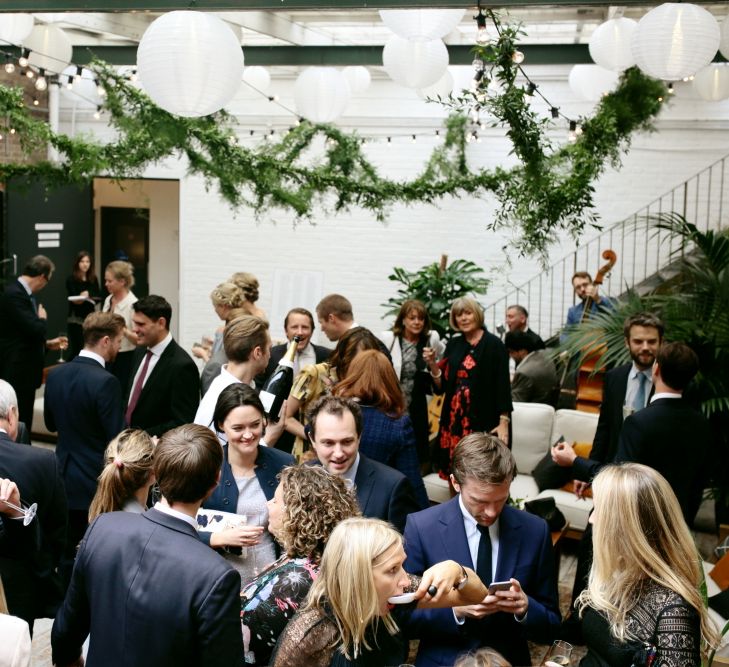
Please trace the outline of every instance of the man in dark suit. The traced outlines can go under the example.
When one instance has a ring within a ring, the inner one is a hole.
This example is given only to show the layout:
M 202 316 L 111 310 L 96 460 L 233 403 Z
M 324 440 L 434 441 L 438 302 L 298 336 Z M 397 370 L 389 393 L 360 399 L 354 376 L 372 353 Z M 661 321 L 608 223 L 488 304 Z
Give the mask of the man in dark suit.
M 687 525 L 691 525 L 700 505 L 706 476 L 706 463 L 712 436 L 708 421 L 683 398 L 684 391 L 699 369 L 699 362 L 696 353 L 683 342 L 666 343 L 659 349 L 653 368 L 653 381 L 655 392 L 647 408 L 627 417 L 620 435 L 616 462 L 627 461 L 644 464 L 653 468 L 664 476 L 674 491 L 681 506 Z
M 106 369 L 106 364 L 114 361 L 121 345 L 125 323 L 122 316 L 111 313 L 90 313 L 82 325 L 84 349 L 71 361 L 52 369 L 48 375 L 44 398 L 44 419 L 49 430 L 58 432 L 56 454 L 68 497 L 68 530 L 62 571 L 66 584 L 70 579 L 76 548 L 88 526 L 88 511 L 96 491 L 98 478 L 104 466 L 104 453 L 108 443 L 125 427 L 122 406 L 122 392 L 119 380 Z
M 549 528 L 543 519 L 506 505 L 516 468 L 512 452 L 497 438 L 485 433 L 473 433 L 462 439 L 453 452 L 451 482 L 459 495 L 448 502 L 408 516 L 404 535 L 407 558 L 404 567 L 408 573 L 419 575 L 436 563 L 449 559 L 474 569 L 484 583 L 500 581 L 511 583 L 508 589 L 489 594 L 480 604 L 441 610 L 416 610 L 408 623 L 408 633 L 421 639 L 415 664 L 419 667 L 435 667 L 454 664 L 458 655 L 487 645 L 501 652 L 514 666 L 531 664 L 527 640 L 550 642 L 559 627 L 560 618 L 553 550 Z
M 529 315 L 527 309 L 518 304 L 514 304 L 507 307 L 505 318 L 505 322 L 508 332 L 523 332 L 532 342 L 532 346 L 533 350 L 540 350 L 545 348 L 544 342 L 538 334 L 529 328 L 528 323 L 528 319 Z
M 559 389 L 559 380 L 554 363 L 546 350 L 535 348 L 535 342 L 524 331 L 508 331 L 505 336 L 504 343 L 510 358 L 516 362 L 516 368 L 511 385 L 512 401 L 541 403 L 556 406 Z
M 193 360 L 173 339 L 169 329 L 172 312 L 171 306 L 162 296 L 150 295 L 133 304 L 134 313 L 133 317 L 134 329 L 139 344 L 132 362 L 132 380 L 127 391 L 125 416 L 129 427 L 145 429 L 151 436 L 159 436 L 171 429 L 182 424 L 193 422 L 200 399 L 198 370 Z
M 53 625 L 51 641 L 53 664 L 59 666 L 81 664 L 81 645 L 90 633 L 88 665 L 125 665 L 165 667 L 242 665 L 244 661 L 240 616 L 240 576 L 224 559 L 199 539 L 196 530 L 196 514 L 202 502 L 218 483 L 223 454 L 219 442 L 210 429 L 189 423 L 166 433 L 156 448 L 154 469 L 163 499 L 144 514 L 117 512 L 102 514 L 90 526 L 79 550 L 70 587 Z
M 20 420 L 31 426 L 36 389 L 41 386 L 46 348 L 56 350 L 67 347 L 68 341 L 64 338 L 47 339 L 47 314 L 42 304 L 37 302 L 35 295 L 47 285 L 55 268 L 50 259 L 39 254 L 29 260 L 18 279 L 8 284 L 0 301 L 0 377 L 8 381 L 17 392 Z
M 64 549 L 67 517 L 66 497 L 55 456 L 45 449 L 15 443 L 18 421 L 17 399 L 13 386 L 0 379 L 0 477 L 10 479 L 17 483 L 24 505 L 38 504 L 36 517 L 29 526 L 13 525 L 14 532 L 0 543 L 0 570 L 10 613 L 27 621 L 32 632 L 34 618 L 53 617 L 63 597 L 63 588 L 58 570 Z
M 402 533 L 407 515 L 419 509 L 411 483 L 403 474 L 383 464 L 367 458 L 358 452 L 363 425 L 361 410 L 357 402 L 347 398 L 324 396 L 313 405 L 309 414 L 309 436 L 319 461 L 330 473 L 340 476 L 354 487 L 363 516 L 388 521 Z

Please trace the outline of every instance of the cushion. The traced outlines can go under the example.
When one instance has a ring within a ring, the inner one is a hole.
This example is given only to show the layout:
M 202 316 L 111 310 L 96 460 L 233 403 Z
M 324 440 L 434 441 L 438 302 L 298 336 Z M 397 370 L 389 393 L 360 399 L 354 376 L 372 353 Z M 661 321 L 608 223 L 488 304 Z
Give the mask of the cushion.
M 718 586 L 721 591 L 723 591 L 729 588 L 729 554 L 725 554 L 715 565 L 709 574 L 711 578 Z
M 581 411 L 565 409 L 556 410 L 550 441 L 554 443 L 561 434 L 567 442 L 592 443 L 595 435 L 599 415 L 594 413 L 589 413 Z
M 526 500 L 534 498 L 539 494 L 539 489 L 533 477 L 530 475 L 517 474 L 510 487 L 510 496 L 513 501 L 521 503 Z
M 550 439 L 555 411 L 553 407 L 545 404 L 515 402 L 513 406 L 512 419 L 512 450 L 516 461 L 518 473 L 530 475 L 537 464 L 549 450 L 552 443 Z
M 425 476 L 423 479 L 427 495 L 430 501 L 434 503 L 439 503 L 446 502 L 451 499 L 450 484 L 448 481 L 441 479 L 437 473 L 432 473 Z

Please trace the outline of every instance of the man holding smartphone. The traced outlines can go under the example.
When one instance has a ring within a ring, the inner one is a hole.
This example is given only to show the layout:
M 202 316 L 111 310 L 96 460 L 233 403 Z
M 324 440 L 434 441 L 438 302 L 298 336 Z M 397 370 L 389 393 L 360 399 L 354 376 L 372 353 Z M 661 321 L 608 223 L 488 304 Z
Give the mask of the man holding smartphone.
M 515 474 L 515 462 L 511 451 L 495 436 L 478 432 L 464 437 L 454 449 L 451 481 L 458 495 L 450 501 L 408 516 L 404 533 L 407 555 L 405 570 L 413 574 L 420 574 L 436 562 L 451 559 L 475 570 L 483 582 L 492 582 L 488 594 L 481 603 L 447 610 L 415 610 L 407 627 L 409 635 L 420 638 L 416 667 L 432 667 L 454 663 L 458 655 L 487 645 L 497 650 L 514 665 L 531 664 L 527 640 L 550 643 L 560 625 L 556 574 L 550 533 L 545 520 L 507 505 L 511 481 Z

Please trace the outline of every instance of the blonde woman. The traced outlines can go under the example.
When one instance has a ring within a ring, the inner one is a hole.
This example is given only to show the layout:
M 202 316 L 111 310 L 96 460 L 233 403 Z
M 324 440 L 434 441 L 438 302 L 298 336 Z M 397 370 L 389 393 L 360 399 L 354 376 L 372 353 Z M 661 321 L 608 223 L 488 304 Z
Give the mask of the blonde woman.
M 478 603 L 486 597 L 487 589 L 474 572 L 453 561 L 443 561 L 425 571 L 422 578 L 408 576 L 402 568 L 406 557 L 401 535 L 385 522 L 376 519 L 352 518 L 340 523 L 331 534 L 322 558 L 320 572 L 310 591 L 307 605 L 286 627 L 272 659 L 273 667 L 322 667 L 337 666 L 378 667 L 401 664 L 407 652 L 407 643 L 400 633 L 398 622 L 404 621 L 414 608 L 436 608 Z M 403 604 L 393 605 L 387 600 L 406 592 L 414 592 L 414 600 Z
M 266 312 L 255 305 L 259 297 L 259 284 L 258 280 L 253 274 L 245 272 L 236 272 L 230 277 L 229 281 L 235 284 L 241 289 L 244 296 L 244 301 L 242 306 L 248 314 L 267 320 Z
M 105 453 L 105 466 L 99 478 L 97 490 L 89 509 L 89 524 L 101 513 L 120 511 L 143 513 L 147 508 L 146 504 L 150 489 L 155 482 L 153 469 L 155 444 L 152 439 L 145 431 L 137 429 L 125 429 L 108 444 Z
M 222 322 L 227 322 L 230 311 L 241 307 L 244 301 L 243 292 L 238 286 L 230 282 L 225 282 L 216 286 L 210 294 L 210 298 L 215 312 Z M 205 338 L 203 343 L 194 343 L 192 349 L 193 356 L 201 359 L 206 363 L 210 360 L 212 355 L 217 351 L 222 349 L 222 342 L 223 324 L 216 331 L 213 339 Z
M 119 379 L 123 391 L 129 386 L 133 353 L 138 343 L 137 337 L 133 330 L 133 304 L 139 300 L 131 290 L 134 285 L 134 270 L 131 263 L 124 261 L 113 261 L 106 265 L 104 276 L 104 284 L 109 293 L 103 304 L 102 311 L 117 314 L 124 318 L 125 324 L 120 350 L 114 362 L 106 367 Z
M 702 572 L 700 558 L 674 493 L 664 478 L 653 469 L 639 464 L 628 463 L 604 468 L 593 480 L 594 511 L 592 515 L 594 557 L 588 585 L 576 602 L 581 613 L 583 635 L 589 651 L 580 663 L 582 667 L 607 666 L 611 667 L 652 665 L 656 667 L 684 667 L 701 665 L 709 647 L 716 644 L 717 636 L 701 597 Z
M 500 653 L 490 648 L 486 647 L 460 657 L 458 659 L 453 667 L 511 667 L 511 665 Z

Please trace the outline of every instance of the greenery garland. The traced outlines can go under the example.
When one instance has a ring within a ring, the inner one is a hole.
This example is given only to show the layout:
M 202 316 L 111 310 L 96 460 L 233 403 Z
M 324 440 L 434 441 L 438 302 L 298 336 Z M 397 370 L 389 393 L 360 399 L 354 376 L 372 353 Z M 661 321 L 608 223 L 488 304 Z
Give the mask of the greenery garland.
M 140 176 L 146 167 L 171 155 L 186 156 L 190 173 L 203 175 L 208 187 L 216 182 L 222 197 L 233 206 L 250 205 L 258 216 L 272 208 L 290 209 L 300 218 L 310 218 L 317 209 L 340 211 L 356 206 L 369 210 L 382 222 L 392 204 L 433 203 L 447 196 L 495 194 L 501 205 L 494 219 L 486 224 L 487 229 L 512 228 L 515 246 L 522 255 L 545 254 L 560 229 L 579 237 L 587 224 L 594 224 L 593 183 L 609 164 L 618 165 L 634 131 L 649 129 L 667 92 L 663 84 L 632 68 L 623 74 L 617 89 L 603 98 L 591 119 L 581 119 L 582 134 L 574 143 L 554 148 L 546 135 L 553 121 L 540 117 L 530 106 L 530 88 L 516 82 L 520 68 L 512 61 L 521 31 L 518 27 L 505 27 L 491 14 L 500 36 L 492 45 L 473 49 L 484 68 L 477 90 L 439 101 L 455 110 L 447 119 L 444 143 L 433 151 L 422 174 L 408 182 L 383 179 L 363 154 L 361 138 L 326 124 L 299 123 L 278 142 L 265 142 L 253 149 L 238 145 L 233 130 L 234 120 L 223 112 L 200 118 L 181 118 L 164 111 L 107 64 L 95 60 L 92 67 L 107 93 L 105 105 L 117 137 L 105 144 L 91 138 L 54 133 L 44 121 L 34 118 L 24 104 L 22 89 L 0 86 L 0 118 L 5 117 L 6 132 L 13 127 L 27 153 L 50 144 L 61 155 L 59 163 L 0 164 L 0 181 L 22 176 L 37 178 L 50 186 L 72 182 L 86 182 L 100 175 L 118 179 Z M 510 169 L 470 170 L 466 156 L 467 137 L 471 132 L 467 112 L 492 114 L 494 126 L 505 127 L 521 164 Z M 317 138 L 326 137 L 324 155 L 313 166 L 306 152 Z M 497 82 L 502 90 L 494 94 L 488 86 Z

